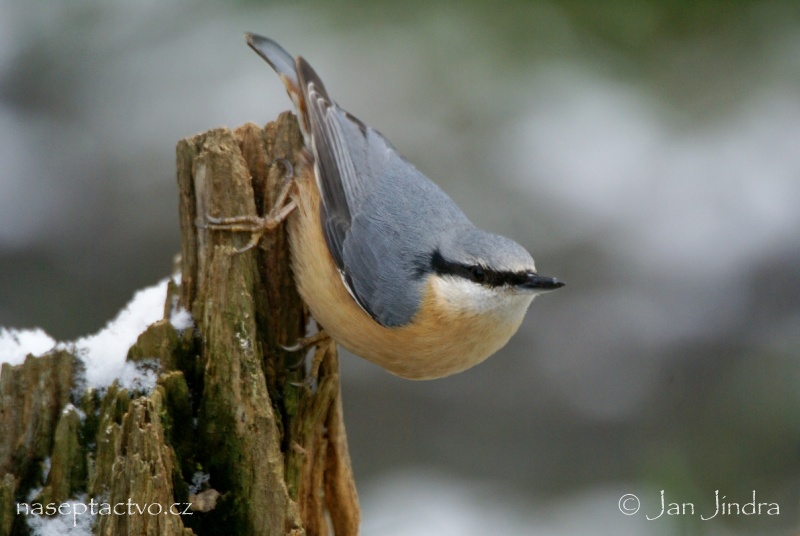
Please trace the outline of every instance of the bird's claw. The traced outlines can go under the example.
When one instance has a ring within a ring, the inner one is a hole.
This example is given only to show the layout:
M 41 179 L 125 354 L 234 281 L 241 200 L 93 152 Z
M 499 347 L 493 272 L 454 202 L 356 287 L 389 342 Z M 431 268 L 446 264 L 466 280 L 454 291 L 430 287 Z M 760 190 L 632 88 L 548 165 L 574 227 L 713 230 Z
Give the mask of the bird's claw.
M 333 342 L 330 336 L 323 330 L 321 330 L 313 335 L 299 339 L 291 346 L 280 345 L 285 351 L 296 352 L 302 350 L 306 350 L 313 346 L 317 347 L 308 373 L 301 382 L 289 382 L 296 387 L 306 387 L 313 390 L 317 383 L 317 379 L 322 361 L 327 354 Z M 305 352 L 296 363 L 287 366 L 288 369 L 293 370 L 303 366 L 305 362 Z
M 246 232 L 251 234 L 250 240 L 245 246 L 236 250 L 237 253 L 242 253 L 251 249 L 259 243 L 264 234 L 277 228 L 289 215 L 296 207 L 296 202 L 292 200 L 287 202 L 293 182 L 294 169 L 290 161 L 286 159 L 278 159 L 273 162 L 281 164 L 285 168 L 284 183 L 279 193 L 276 201 L 269 213 L 262 217 L 250 215 L 227 217 L 216 217 L 206 214 L 205 220 L 196 222 L 197 227 L 205 229 L 233 232 Z
M 310 336 L 297 339 L 293 345 L 280 345 L 281 348 L 289 352 L 296 352 L 310 348 L 312 346 L 318 346 L 322 343 L 330 340 L 330 336 L 323 330 Z

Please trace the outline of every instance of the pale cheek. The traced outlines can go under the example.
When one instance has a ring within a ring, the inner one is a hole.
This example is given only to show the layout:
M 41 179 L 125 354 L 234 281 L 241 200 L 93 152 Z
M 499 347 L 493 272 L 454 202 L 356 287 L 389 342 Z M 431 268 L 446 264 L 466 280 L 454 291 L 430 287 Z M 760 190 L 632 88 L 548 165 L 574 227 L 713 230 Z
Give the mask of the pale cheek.
M 436 290 L 441 300 L 447 303 L 453 311 L 466 314 L 478 314 L 495 313 L 501 316 L 511 315 L 515 317 L 525 312 L 532 299 L 532 295 L 523 295 L 509 291 L 497 290 L 474 284 L 465 280 L 450 278 L 442 278 L 437 280 Z

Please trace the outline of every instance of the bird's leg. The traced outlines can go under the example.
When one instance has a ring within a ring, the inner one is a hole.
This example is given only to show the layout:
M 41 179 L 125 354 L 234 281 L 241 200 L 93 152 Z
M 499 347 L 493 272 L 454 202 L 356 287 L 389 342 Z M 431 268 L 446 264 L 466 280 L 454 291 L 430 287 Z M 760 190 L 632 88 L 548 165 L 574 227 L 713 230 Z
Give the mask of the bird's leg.
M 320 346 L 323 342 L 327 342 L 330 338 L 326 331 L 321 330 L 310 336 L 297 339 L 294 344 L 286 346 L 280 346 L 285 350 L 291 352 L 295 352 L 308 349 L 312 346 Z
M 292 177 L 294 172 L 292 164 L 287 159 L 280 159 L 275 161 L 281 163 L 285 168 L 284 183 L 278 195 L 276 202 L 264 217 L 254 216 L 239 216 L 218 218 L 206 215 L 206 222 L 199 226 L 214 230 L 221 230 L 233 232 L 248 232 L 252 234 L 248 243 L 242 248 L 236 250 L 239 254 L 256 246 L 264 234 L 278 227 L 296 207 L 295 201 L 287 201 L 293 185 Z
M 322 329 L 313 335 L 298 339 L 292 346 L 282 346 L 283 349 L 291 352 L 304 351 L 303 356 L 294 364 L 289 366 L 290 369 L 294 369 L 303 365 L 305 361 L 305 351 L 314 346 L 316 348 L 309 371 L 304 380 L 298 383 L 292 383 L 296 386 L 304 386 L 311 388 L 317 383 L 320 366 L 325 357 L 335 343 L 325 330 Z

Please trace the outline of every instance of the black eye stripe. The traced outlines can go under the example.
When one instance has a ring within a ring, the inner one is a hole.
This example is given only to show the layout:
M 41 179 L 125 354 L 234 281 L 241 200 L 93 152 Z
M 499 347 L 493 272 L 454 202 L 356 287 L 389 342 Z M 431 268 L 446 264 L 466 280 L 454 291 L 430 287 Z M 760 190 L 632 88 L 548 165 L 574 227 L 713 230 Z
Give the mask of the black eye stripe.
M 450 275 L 460 277 L 481 284 L 494 287 L 506 285 L 515 286 L 521 285 L 528 281 L 528 272 L 496 271 L 484 266 L 476 265 L 466 265 L 446 260 L 437 249 L 433 254 L 431 260 L 431 267 L 434 272 L 440 275 Z

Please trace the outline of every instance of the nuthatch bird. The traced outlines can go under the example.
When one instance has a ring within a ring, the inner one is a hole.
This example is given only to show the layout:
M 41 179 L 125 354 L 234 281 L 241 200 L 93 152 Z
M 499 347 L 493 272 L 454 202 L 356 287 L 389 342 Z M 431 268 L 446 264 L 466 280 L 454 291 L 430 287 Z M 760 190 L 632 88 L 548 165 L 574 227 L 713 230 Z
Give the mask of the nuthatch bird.
M 431 379 L 451 375 L 478 364 L 505 345 L 518 328 L 534 296 L 564 286 L 564 282 L 537 274 L 532 256 L 513 240 L 477 229 L 449 197 L 405 159 L 384 136 L 338 106 L 329 96 L 320 78 L 302 57 L 293 58 L 273 40 L 247 33 L 247 43 L 279 74 L 294 104 L 305 143 L 306 162 L 295 169 L 290 204 L 277 213 L 288 219 L 292 266 L 298 290 L 314 318 L 339 345 L 405 379 Z

